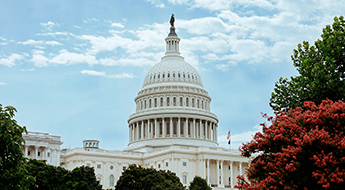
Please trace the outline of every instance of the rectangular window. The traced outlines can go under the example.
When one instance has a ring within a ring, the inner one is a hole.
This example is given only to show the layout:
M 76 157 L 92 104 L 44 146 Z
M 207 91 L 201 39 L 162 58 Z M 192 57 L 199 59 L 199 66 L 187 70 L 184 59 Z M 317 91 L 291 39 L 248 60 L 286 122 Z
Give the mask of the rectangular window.
M 87 163 L 87 166 L 90 167 L 91 166 L 90 163 Z
M 47 156 L 50 157 L 50 152 L 49 153 L 48 151 Z
M 40 156 L 40 152 L 38 152 L 38 156 Z
M 160 166 L 162 165 L 158 164 L 158 168 L 162 167 Z
M 166 162 L 166 166 L 167 168 L 169 164 L 167 163 L 169 162 Z
M 187 182 L 187 176 L 185 175 L 183 175 L 183 184 L 186 184 Z
M 28 151 L 28 156 L 30 156 L 30 151 Z
M 99 164 L 97 164 L 97 168 L 100 169 L 101 167 L 101 165 Z
M 126 170 L 126 166 L 123 166 L 123 170 Z
M 183 166 L 187 166 L 187 162 L 183 162 Z

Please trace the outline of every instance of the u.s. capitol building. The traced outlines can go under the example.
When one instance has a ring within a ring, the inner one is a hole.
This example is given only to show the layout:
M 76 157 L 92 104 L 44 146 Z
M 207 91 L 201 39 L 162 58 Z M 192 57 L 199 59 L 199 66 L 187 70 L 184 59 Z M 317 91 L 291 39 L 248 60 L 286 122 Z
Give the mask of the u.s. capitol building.
M 32 154 L 28 155 L 30 148 L 23 148 L 24 154 L 29 157 L 38 159 L 49 158 L 54 165 L 59 160 L 60 165 L 70 170 L 83 165 L 94 167 L 96 177 L 105 189 L 113 188 L 123 171 L 127 167 L 133 163 L 145 167 L 150 167 L 160 170 L 169 170 L 175 172 L 185 186 L 188 186 L 195 176 L 203 177 L 213 189 L 231 189 L 237 181 L 236 176 L 243 173 L 248 166 L 248 159 L 240 156 L 239 150 L 232 150 L 219 147 L 217 142 L 218 120 L 216 115 L 210 111 L 211 98 L 203 86 L 202 80 L 196 69 L 185 61 L 179 52 L 180 39 L 176 33 L 172 23 L 168 36 L 165 40 L 166 44 L 166 52 L 161 61 L 152 67 L 145 77 L 142 88 L 135 99 L 136 107 L 136 112 L 128 117 L 129 142 L 124 151 L 116 151 L 99 149 L 99 140 L 83 140 L 83 148 L 78 148 L 62 151 L 58 148 L 50 149 L 40 145 L 31 146 Z M 58 155 L 62 154 L 59 159 L 52 159 L 47 156 Z M 54 146 L 59 145 L 57 141 Z M 40 149 L 42 154 L 38 155 Z

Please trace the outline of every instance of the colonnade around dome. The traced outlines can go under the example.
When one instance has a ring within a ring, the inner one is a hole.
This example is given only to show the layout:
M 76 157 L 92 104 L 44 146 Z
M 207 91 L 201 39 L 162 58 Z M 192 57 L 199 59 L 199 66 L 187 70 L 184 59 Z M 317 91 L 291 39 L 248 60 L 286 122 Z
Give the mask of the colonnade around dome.
M 164 117 L 160 118 L 156 118 L 144 120 L 133 122 L 129 124 L 129 145 L 134 142 L 148 139 L 167 138 L 175 137 L 180 138 L 185 138 L 202 139 L 217 142 L 217 123 L 207 120 L 191 118 L 177 117 L 171 117 L 169 118 Z

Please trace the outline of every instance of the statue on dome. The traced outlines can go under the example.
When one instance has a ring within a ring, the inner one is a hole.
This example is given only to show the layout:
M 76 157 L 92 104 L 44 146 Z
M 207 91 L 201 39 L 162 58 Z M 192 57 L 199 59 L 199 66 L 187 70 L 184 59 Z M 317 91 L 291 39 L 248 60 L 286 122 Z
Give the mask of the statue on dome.
M 175 23 L 174 15 L 173 13 L 170 19 L 170 23 L 173 28 L 174 26 L 174 21 Z

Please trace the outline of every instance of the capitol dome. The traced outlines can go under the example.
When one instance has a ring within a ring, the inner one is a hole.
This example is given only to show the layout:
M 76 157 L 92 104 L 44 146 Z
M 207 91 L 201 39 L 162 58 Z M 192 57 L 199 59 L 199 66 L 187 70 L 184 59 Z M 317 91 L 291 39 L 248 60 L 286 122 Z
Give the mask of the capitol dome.
M 175 32 L 173 24 L 167 38 L 165 38 L 166 44 L 166 52 L 161 61 L 152 67 L 147 74 L 144 80 L 142 88 L 138 93 L 135 99 L 136 107 L 136 112 L 130 115 L 128 122 L 129 126 L 129 139 L 128 150 L 147 151 L 156 148 L 177 144 L 193 146 L 218 146 L 217 139 L 217 135 L 218 121 L 217 116 L 210 111 L 210 106 L 211 98 L 206 90 L 204 89 L 201 77 L 195 68 L 186 62 L 179 52 L 179 45 L 180 39 Z

